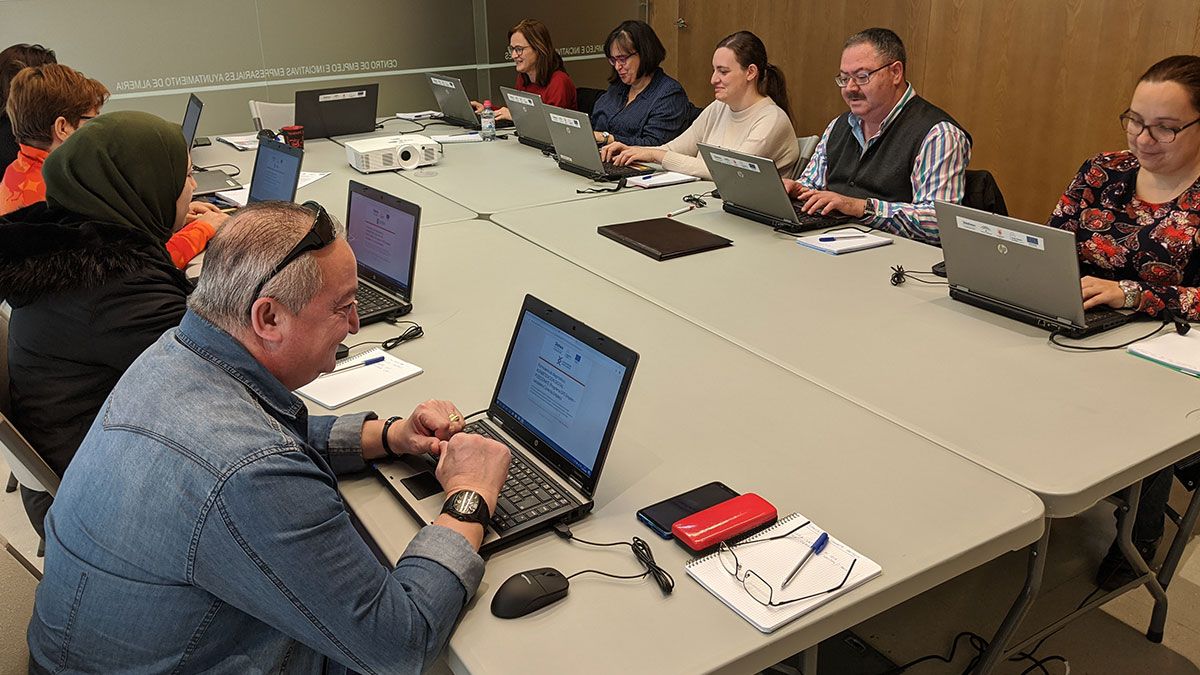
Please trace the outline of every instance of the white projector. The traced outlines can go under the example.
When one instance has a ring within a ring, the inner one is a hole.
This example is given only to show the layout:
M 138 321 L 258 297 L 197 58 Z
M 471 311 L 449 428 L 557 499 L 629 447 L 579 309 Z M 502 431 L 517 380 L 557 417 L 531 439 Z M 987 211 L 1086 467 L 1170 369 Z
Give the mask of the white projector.
M 366 173 L 382 171 L 408 170 L 437 163 L 441 156 L 441 147 L 427 136 L 413 134 L 403 135 L 363 139 L 346 143 L 345 147 L 348 163 L 359 172 Z

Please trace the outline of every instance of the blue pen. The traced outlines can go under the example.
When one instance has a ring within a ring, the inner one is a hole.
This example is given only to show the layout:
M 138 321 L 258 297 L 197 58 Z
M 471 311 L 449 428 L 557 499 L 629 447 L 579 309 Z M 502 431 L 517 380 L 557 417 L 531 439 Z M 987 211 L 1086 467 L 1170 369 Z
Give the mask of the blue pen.
M 829 236 L 825 236 L 819 237 L 818 242 L 834 242 L 840 240 L 847 239 L 851 239 L 864 238 L 867 236 L 860 234 L 858 235 L 851 235 Z
M 334 374 L 342 373 L 357 368 L 371 365 L 385 361 L 385 356 L 377 356 L 363 361 L 363 362 L 335 370 L 322 376 L 322 377 Z
M 790 584 L 806 563 L 814 554 L 819 554 L 827 545 L 829 538 L 827 532 L 822 532 L 811 546 L 805 553 L 799 562 L 782 584 L 781 589 L 786 587 Z

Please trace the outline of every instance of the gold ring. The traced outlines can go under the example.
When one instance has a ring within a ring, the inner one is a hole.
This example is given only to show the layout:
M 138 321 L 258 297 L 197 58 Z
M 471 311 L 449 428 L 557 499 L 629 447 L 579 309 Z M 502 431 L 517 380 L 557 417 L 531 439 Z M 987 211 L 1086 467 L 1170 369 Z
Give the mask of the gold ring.
M 449 421 L 452 422 L 456 422 L 460 420 L 461 418 L 457 413 L 453 413 L 449 415 Z

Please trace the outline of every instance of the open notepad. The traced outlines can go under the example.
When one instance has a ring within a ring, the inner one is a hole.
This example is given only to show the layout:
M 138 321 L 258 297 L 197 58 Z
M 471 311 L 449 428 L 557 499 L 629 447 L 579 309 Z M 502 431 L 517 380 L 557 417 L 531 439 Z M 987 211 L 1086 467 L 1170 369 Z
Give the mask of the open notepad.
M 1190 333 L 1183 335 L 1172 332 L 1156 338 L 1135 343 L 1126 348 L 1130 353 L 1195 377 L 1200 377 L 1200 333 Z
M 793 513 L 741 543 L 732 546 L 743 574 L 750 569 L 771 586 L 774 602 L 779 603 L 812 595 L 809 599 L 773 607 L 761 604 L 748 593 L 743 584 L 726 570 L 715 553 L 686 563 L 685 569 L 691 577 L 762 632 L 769 633 L 882 573 L 881 566 L 831 536 L 822 553 L 812 556 L 787 589 L 781 589 L 781 584 L 823 530 L 810 522 L 786 538 L 769 541 L 761 541 L 782 534 L 808 521 L 801 514 Z M 845 583 L 837 590 L 826 592 L 837 587 L 845 578 Z
M 341 368 L 382 356 L 384 361 L 340 373 L 335 372 L 324 375 L 297 390 L 298 394 L 315 402 L 328 409 L 333 409 L 369 395 L 387 387 L 411 378 L 423 372 L 422 368 L 390 355 L 379 347 L 339 361 L 335 367 Z
M 828 254 L 837 255 L 893 244 L 892 239 L 853 228 L 846 228 L 826 232 L 819 234 L 799 237 L 795 240 L 799 245 Z

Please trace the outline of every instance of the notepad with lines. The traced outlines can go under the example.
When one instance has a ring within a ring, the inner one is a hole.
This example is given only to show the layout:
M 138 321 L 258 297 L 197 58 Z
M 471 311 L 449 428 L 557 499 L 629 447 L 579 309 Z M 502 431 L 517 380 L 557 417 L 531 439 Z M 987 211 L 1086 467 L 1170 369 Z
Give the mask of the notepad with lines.
M 298 389 L 296 393 L 315 402 L 328 409 L 334 409 L 422 373 L 422 368 L 393 356 L 379 347 L 338 361 L 336 367 L 350 366 L 381 355 L 384 361 L 339 373 L 329 373 Z
M 813 598 L 776 607 L 763 605 L 750 596 L 740 581 L 725 570 L 716 553 L 690 561 L 685 566 L 687 574 L 762 632 L 769 633 L 880 574 L 882 567 L 831 536 L 824 550 L 811 558 L 788 587 L 781 590 L 781 584 L 822 530 L 811 522 L 786 538 L 760 543 L 751 543 L 782 534 L 806 522 L 806 518 L 797 513 L 792 513 L 771 527 L 732 547 L 743 570 L 752 570 L 770 585 L 776 603 L 815 594 Z M 825 592 L 838 586 L 845 578 L 845 583 L 835 591 Z

